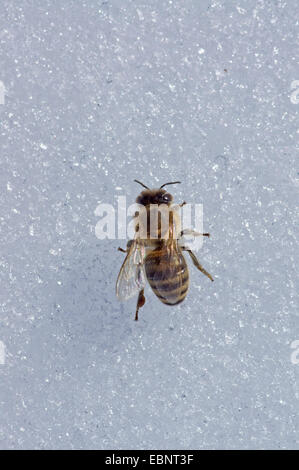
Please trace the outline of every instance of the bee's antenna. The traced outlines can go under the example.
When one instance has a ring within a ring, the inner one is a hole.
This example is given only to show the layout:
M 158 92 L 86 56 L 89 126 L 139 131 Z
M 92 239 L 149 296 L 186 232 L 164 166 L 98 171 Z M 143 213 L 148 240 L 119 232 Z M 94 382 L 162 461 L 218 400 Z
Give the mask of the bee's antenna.
M 143 186 L 144 188 L 149 189 L 151 188 L 149 188 L 141 182 L 135 179 L 134 182 L 136 182 Z
M 163 184 L 160 188 L 161 190 L 164 186 L 168 185 L 173 184 L 179 184 L 182 182 L 178 181 L 174 181 L 176 182 L 171 182 Z

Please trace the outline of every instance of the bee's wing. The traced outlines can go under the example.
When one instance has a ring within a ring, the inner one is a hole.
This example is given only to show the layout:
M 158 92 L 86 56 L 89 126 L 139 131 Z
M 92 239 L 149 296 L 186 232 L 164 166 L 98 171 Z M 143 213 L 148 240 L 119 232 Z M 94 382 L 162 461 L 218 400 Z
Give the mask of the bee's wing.
M 146 279 L 143 265 L 145 254 L 144 246 L 137 241 L 139 240 L 134 240 L 126 257 L 120 270 L 117 281 L 116 286 L 116 294 L 119 300 L 123 301 L 128 299 L 135 295 L 142 289 L 145 287 Z

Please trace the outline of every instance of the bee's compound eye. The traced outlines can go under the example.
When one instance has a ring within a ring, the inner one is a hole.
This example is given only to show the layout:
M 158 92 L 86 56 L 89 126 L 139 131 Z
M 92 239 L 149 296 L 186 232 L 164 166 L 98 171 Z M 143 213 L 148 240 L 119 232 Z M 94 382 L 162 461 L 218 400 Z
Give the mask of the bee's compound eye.
M 162 198 L 163 200 L 163 202 L 170 202 L 172 199 L 171 195 L 169 193 L 165 193 L 167 194 L 164 194 Z

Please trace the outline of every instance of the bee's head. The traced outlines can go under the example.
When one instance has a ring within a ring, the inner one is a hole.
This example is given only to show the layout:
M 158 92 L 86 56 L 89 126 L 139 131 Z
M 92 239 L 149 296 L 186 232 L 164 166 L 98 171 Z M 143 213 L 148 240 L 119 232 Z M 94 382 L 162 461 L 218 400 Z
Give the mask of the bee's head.
M 141 192 L 139 196 L 137 197 L 136 202 L 139 204 L 146 206 L 152 204 L 165 204 L 170 205 L 173 199 L 173 197 L 170 193 L 163 189 L 162 188 L 167 185 L 170 184 L 181 183 L 179 182 L 167 183 L 161 186 L 160 188 L 156 189 L 150 189 L 147 187 L 142 183 L 136 180 L 133 181 L 137 182 L 147 189 L 146 190 Z
M 152 204 L 170 204 L 173 199 L 173 196 L 165 190 L 161 189 L 150 189 L 148 190 L 142 191 L 136 200 L 137 203 L 146 206 Z

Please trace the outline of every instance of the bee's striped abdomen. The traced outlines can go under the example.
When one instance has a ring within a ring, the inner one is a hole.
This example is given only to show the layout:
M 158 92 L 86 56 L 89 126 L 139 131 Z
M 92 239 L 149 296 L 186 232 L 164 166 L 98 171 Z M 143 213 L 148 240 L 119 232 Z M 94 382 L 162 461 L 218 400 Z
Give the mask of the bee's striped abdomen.
M 167 249 L 162 247 L 152 251 L 145 257 L 145 269 L 147 278 L 152 289 L 158 298 L 164 303 L 170 305 L 175 305 L 183 301 L 187 294 L 189 283 L 189 277 L 187 264 L 182 253 L 178 251 L 170 253 Z

